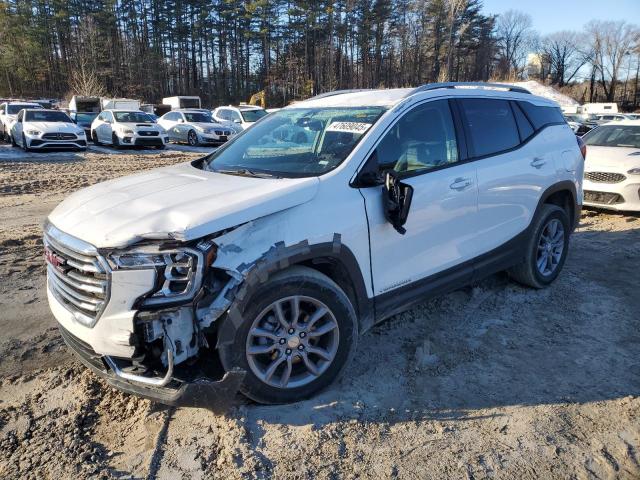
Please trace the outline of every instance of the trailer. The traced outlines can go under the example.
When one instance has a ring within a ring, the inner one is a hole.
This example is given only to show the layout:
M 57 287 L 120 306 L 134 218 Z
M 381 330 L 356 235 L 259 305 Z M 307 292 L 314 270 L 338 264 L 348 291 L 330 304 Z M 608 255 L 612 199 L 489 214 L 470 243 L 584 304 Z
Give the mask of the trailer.
M 82 96 L 74 95 L 71 99 L 69 103 L 68 110 L 71 112 L 99 113 L 101 110 L 101 101 L 100 97 L 94 96 Z
M 162 103 L 170 106 L 172 110 L 183 109 L 201 109 L 201 100 L 199 96 L 173 96 L 173 97 L 162 98 Z

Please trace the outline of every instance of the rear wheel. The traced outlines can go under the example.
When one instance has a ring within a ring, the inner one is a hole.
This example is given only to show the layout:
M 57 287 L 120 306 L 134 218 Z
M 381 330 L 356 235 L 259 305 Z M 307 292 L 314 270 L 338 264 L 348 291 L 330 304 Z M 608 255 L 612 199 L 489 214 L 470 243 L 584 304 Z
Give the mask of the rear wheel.
M 533 226 L 533 232 L 526 246 L 526 257 L 524 262 L 512 268 L 509 272 L 511 277 L 520 283 L 535 288 L 542 288 L 547 286 L 555 280 L 562 269 L 566 259 L 569 245 L 570 224 L 566 211 L 556 205 L 544 204 Z
M 191 146 L 196 146 L 200 143 L 199 142 L 196 132 L 193 130 L 189 130 L 187 137 L 188 144 Z
M 254 292 L 241 310 L 243 321 L 235 333 L 234 343 L 220 348 L 221 361 L 227 372 L 237 367 L 247 372 L 241 390 L 246 396 L 260 403 L 274 404 L 294 402 L 308 397 L 330 384 L 341 373 L 356 349 L 358 330 L 356 315 L 347 295 L 328 277 L 314 270 L 304 267 L 294 267 L 273 276 Z

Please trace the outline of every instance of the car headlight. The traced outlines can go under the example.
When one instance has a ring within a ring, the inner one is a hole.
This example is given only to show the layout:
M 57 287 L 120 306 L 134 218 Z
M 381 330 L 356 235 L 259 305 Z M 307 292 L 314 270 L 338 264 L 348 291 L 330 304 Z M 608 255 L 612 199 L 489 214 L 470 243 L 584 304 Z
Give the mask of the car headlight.
M 27 132 L 26 133 L 33 136 L 37 136 L 41 135 L 41 132 L 37 130 L 27 130 Z
M 143 297 L 141 304 L 145 306 L 151 306 L 186 302 L 192 299 L 200 287 L 205 266 L 211 264 L 215 259 L 215 244 L 208 242 L 200 242 L 196 248 L 187 247 L 160 251 L 142 251 L 115 253 L 109 254 L 108 259 L 111 267 L 118 270 L 145 269 L 156 269 L 156 280 L 153 290 Z
M 635 168 L 630 170 L 626 173 L 630 174 L 635 175 L 640 175 L 640 168 Z
M 122 127 L 121 126 L 118 130 L 123 134 L 134 134 L 134 131 L 130 129 Z
M 83 130 L 79 130 L 75 132 L 77 136 L 78 135 L 80 136 L 85 135 L 85 131 Z

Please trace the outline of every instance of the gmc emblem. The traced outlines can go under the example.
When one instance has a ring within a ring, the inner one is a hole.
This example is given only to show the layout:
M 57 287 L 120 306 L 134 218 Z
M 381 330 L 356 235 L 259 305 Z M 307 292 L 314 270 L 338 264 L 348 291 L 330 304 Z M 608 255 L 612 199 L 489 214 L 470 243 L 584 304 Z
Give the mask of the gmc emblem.
M 47 247 L 45 247 L 44 252 L 44 257 L 47 262 L 58 269 L 60 269 L 66 264 L 66 260 L 55 253 Z

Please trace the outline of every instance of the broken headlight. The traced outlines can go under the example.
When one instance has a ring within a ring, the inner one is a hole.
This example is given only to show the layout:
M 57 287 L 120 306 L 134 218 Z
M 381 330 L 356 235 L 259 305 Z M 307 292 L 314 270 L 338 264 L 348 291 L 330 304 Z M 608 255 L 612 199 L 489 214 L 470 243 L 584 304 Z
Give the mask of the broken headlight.
M 125 270 L 130 269 L 156 269 L 156 281 L 153 290 L 145 296 L 140 305 L 151 306 L 186 302 L 192 299 L 200 287 L 205 265 L 212 263 L 215 258 L 215 245 L 208 242 L 200 242 L 196 248 L 178 248 L 170 250 L 154 251 L 141 251 L 117 253 L 113 253 L 108 257 L 113 268 Z

